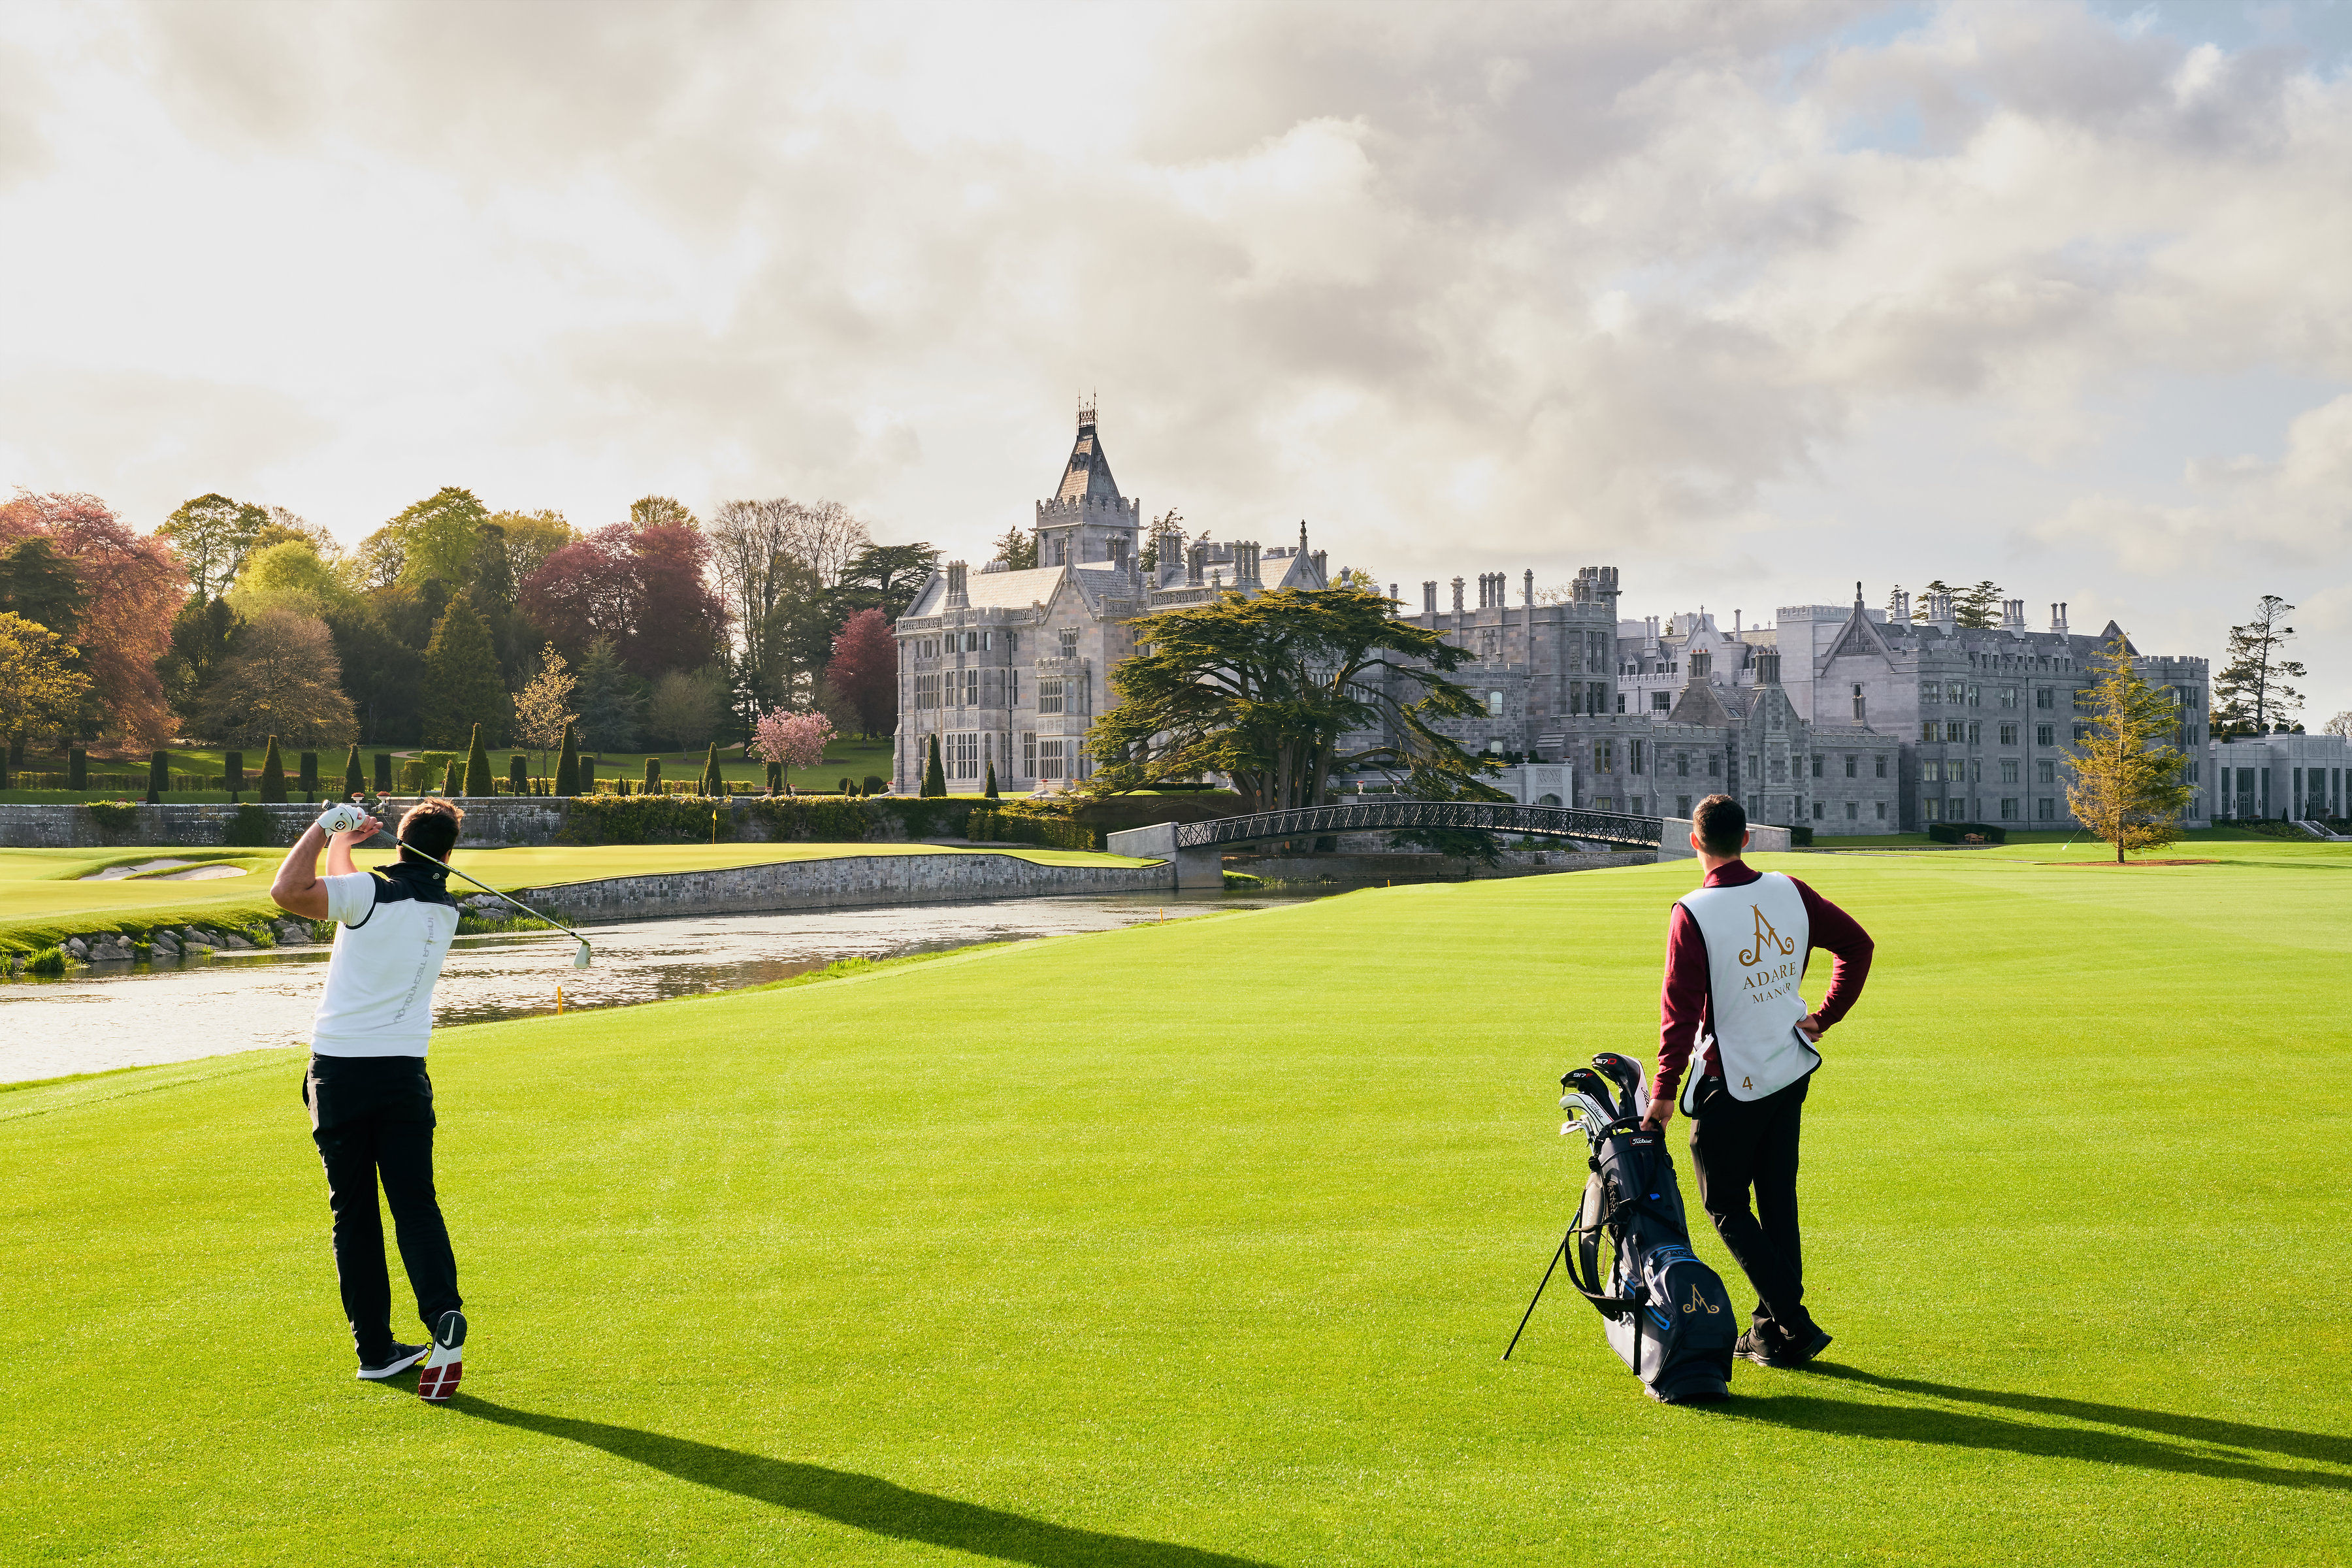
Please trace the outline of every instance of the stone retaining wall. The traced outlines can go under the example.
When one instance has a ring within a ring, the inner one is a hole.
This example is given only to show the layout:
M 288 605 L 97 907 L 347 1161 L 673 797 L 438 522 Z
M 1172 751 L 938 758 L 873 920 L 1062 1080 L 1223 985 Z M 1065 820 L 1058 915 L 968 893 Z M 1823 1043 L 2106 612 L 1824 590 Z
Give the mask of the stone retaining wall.
M 1226 856 L 1223 867 L 1273 881 L 1379 881 L 1392 879 L 1460 878 L 1479 880 L 1654 863 L 1655 852 L 1606 853 L 1552 850 L 1505 850 L 1499 866 L 1488 868 L 1454 857 L 1421 852 L 1313 854 L 1285 856 Z
M 607 879 L 515 891 L 515 899 L 570 924 L 698 915 L 763 912 L 1034 896 L 1161 890 L 1170 881 L 1166 868 L 1045 865 L 1006 855 L 974 853 L 849 856 L 702 871 Z

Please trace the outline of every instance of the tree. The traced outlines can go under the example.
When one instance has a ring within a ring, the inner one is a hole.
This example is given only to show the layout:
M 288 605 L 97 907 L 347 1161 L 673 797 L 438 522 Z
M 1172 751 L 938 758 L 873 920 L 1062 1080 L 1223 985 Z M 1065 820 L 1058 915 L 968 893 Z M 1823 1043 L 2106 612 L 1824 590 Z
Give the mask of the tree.
M 983 793 L 984 798 L 992 801 L 1001 799 L 992 757 L 986 763 Z
M 449 746 L 463 742 L 475 724 L 485 724 L 494 737 L 502 735 L 508 720 L 509 700 L 487 625 L 468 599 L 451 599 L 424 654 L 423 739 L 428 746 Z
M 2321 732 L 2352 738 L 2352 710 L 2336 713 L 2326 722 Z
M 1955 598 L 1956 624 L 1961 627 L 1979 628 L 1999 628 L 2003 623 L 2002 589 L 1990 579 L 1980 581 L 1971 588 L 1957 593 Z
M 574 725 L 567 723 L 563 731 L 561 751 L 553 784 L 553 793 L 560 796 L 572 796 L 582 792 L 579 773 L 580 761 Z
M 478 722 L 472 726 L 467 747 L 463 793 L 467 796 L 491 796 L 497 794 L 496 782 L 484 738 L 483 726 Z
M 353 602 L 354 593 L 348 581 L 320 555 L 314 544 L 307 539 L 286 539 L 248 551 L 239 574 L 223 596 L 240 617 L 251 619 L 268 608 L 281 607 L 311 616 L 323 616 L 328 609 L 343 607 Z
M 194 722 L 202 689 L 229 653 L 230 639 L 237 620 L 226 600 L 189 596 L 173 622 L 169 649 L 157 663 L 163 692 L 173 713 L 184 721 Z
M 480 526 L 490 520 L 487 508 L 469 489 L 446 486 L 433 495 L 403 510 L 362 546 L 362 554 L 382 538 L 382 549 L 399 555 L 396 580 L 412 587 L 436 579 L 459 591 L 470 585 Z
M 846 561 L 835 585 L 841 590 L 838 604 L 843 615 L 860 608 L 877 608 L 893 623 L 908 609 L 924 583 L 938 567 L 941 552 L 924 542 L 900 545 L 866 545 Z
M 85 731 L 119 735 L 144 748 L 170 742 L 173 727 L 156 666 L 169 647 L 172 625 L 188 590 L 185 574 L 162 539 L 134 533 L 97 497 L 82 494 L 23 495 L 0 508 L 0 554 L 28 537 L 43 537 L 56 552 L 71 562 L 85 599 L 79 625 L 72 637 L 92 682 L 81 720 Z
M 198 722 L 205 736 L 236 747 L 280 737 L 299 750 L 341 744 L 352 739 L 356 725 L 351 703 L 341 689 L 339 667 L 331 633 L 321 620 L 285 609 L 269 609 L 239 629 L 232 639 L 231 651 L 200 697 Z
M 423 649 L 434 623 L 425 616 L 422 598 L 411 589 L 396 588 L 378 591 L 327 611 L 325 616 L 341 668 L 343 689 L 354 707 L 362 741 L 373 744 L 394 739 L 407 741 L 418 736 L 424 665 Z M 413 627 L 413 639 L 394 627 Z
M 635 527 L 618 523 L 556 551 L 520 589 L 518 604 L 571 660 L 582 660 L 593 641 L 611 641 L 623 665 L 645 679 L 675 670 L 700 668 L 718 662 L 725 647 L 726 605 L 703 578 L 710 543 L 698 530 L 680 523 Z
M 927 797 L 944 797 L 948 793 L 943 769 L 939 736 L 934 732 L 929 738 L 928 752 L 920 794 Z
M 1334 588 L 1343 588 L 1381 595 L 1385 599 L 1385 592 L 1369 571 L 1360 568 L 1344 567 L 1334 577 L 1329 585 Z
M 726 794 L 723 776 L 717 755 L 716 742 L 709 743 L 699 785 L 700 793 L 707 797 L 719 798 Z
M 778 707 L 761 714 L 749 752 L 761 760 L 782 769 L 811 769 L 822 763 L 825 748 L 834 737 L 831 722 L 824 714 Z
M 691 529 L 699 526 L 695 515 L 681 502 L 671 497 L 648 495 L 632 503 L 629 509 L 629 528 L 681 526 Z
M 25 616 L 0 610 L 0 753 L 5 753 L 9 739 L 31 731 L 46 731 L 66 727 L 79 710 L 89 684 L 88 675 L 77 668 L 76 650 L 54 631 Z
M 2283 724 L 2303 705 L 2302 692 L 2285 682 L 2307 676 L 2305 666 L 2284 656 L 2287 644 L 2296 636 L 2294 628 L 2282 623 L 2296 607 L 2273 594 L 2261 597 L 2253 619 L 2230 629 L 2225 664 L 2213 679 L 2211 727 L 2216 734 L 2257 733 Z
M 0 609 L 39 624 L 70 641 L 80 629 L 89 597 L 72 562 L 60 554 L 47 539 L 35 534 L 0 551 Z
M 685 750 L 698 742 L 709 742 L 723 710 L 719 681 L 709 671 L 690 673 L 671 672 L 664 675 L 655 683 L 646 711 L 646 725 L 652 739 Z
M 833 642 L 831 658 L 825 668 L 825 681 L 855 715 L 859 731 L 866 737 L 887 734 L 896 727 L 898 678 L 897 642 L 887 619 L 878 608 L 859 611 L 844 622 Z
M 577 682 L 561 654 L 551 642 L 544 648 L 539 671 L 514 697 L 513 704 L 517 729 L 523 742 L 541 752 L 541 770 L 545 771 L 545 752 L 564 743 L 578 715 L 568 707 Z
M 277 738 L 272 734 L 268 739 L 257 792 L 258 800 L 266 804 L 284 804 L 288 798 L 283 764 Z
M 1110 793 L 1215 771 L 1230 775 L 1250 812 L 1322 805 L 1335 768 L 1403 775 L 1423 798 L 1500 798 L 1475 775 L 1491 768 L 1436 729 L 1433 721 L 1484 714 L 1478 696 L 1444 677 L 1471 655 L 1438 633 L 1393 617 L 1386 595 L 1350 588 L 1321 591 L 1277 590 L 1249 600 L 1231 593 L 1212 603 L 1161 612 L 1132 623 L 1137 643 L 1150 650 L 1118 666 L 1110 678 L 1119 702 L 1093 724 L 1086 744 L 1099 764 L 1097 784 Z M 1341 736 L 1366 731 L 1387 737 L 1366 748 L 1342 752 Z
M 573 698 L 579 711 L 579 739 L 591 752 L 622 751 L 635 747 L 639 738 L 645 698 L 642 685 L 621 666 L 612 642 L 600 640 L 591 644 L 581 663 Z
M 1037 546 L 1034 533 L 1015 525 L 994 542 L 995 558 L 1004 561 L 1008 570 L 1015 571 L 1034 569 L 1037 564 Z M 1145 557 L 1153 556 L 1156 546 L 1146 546 Z M 1151 566 L 1151 561 L 1148 560 L 1143 563 L 1147 570 Z
M 250 549 L 259 549 L 281 542 L 293 542 L 307 543 L 322 561 L 339 564 L 345 561 L 341 545 L 330 531 L 321 525 L 313 524 L 286 508 L 272 505 L 266 511 L 267 521 L 254 535 Z
M 266 510 L 213 492 L 183 503 L 156 529 L 156 536 L 167 541 L 195 594 L 201 597 L 217 597 L 236 575 L 248 547 L 270 520 Z
M 368 787 L 367 778 L 362 763 L 359 744 L 354 741 L 350 749 L 345 766 L 341 798 L 348 799 L 355 795 L 365 795 Z
M 507 510 L 493 514 L 488 521 L 499 528 L 507 556 L 507 579 L 518 586 L 536 573 L 555 552 L 577 541 L 580 535 L 558 511 L 545 510 L 531 511 Z
M 2184 781 L 2187 759 L 2171 744 L 2180 720 L 2170 694 L 2151 688 L 2137 676 L 2126 640 L 2119 635 L 2098 654 L 2088 735 L 2073 752 L 2074 778 L 2065 790 L 2070 813 L 2100 838 L 2114 846 L 2119 865 L 2128 850 L 2158 847 L 2180 837 L 2181 818 L 2193 793 Z

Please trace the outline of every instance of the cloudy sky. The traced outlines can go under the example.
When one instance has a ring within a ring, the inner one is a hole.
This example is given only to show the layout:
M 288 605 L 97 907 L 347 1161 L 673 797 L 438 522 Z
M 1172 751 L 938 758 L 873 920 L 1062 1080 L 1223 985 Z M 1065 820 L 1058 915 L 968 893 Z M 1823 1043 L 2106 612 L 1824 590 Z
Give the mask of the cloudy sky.
M 1772 608 L 1990 576 L 2042 618 L 2063 599 L 2078 629 L 2118 617 L 2144 646 L 2210 656 L 2263 591 L 2297 602 L 2315 724 L 2352 699 L 2352 4 L 1848 4 L 1832 0 L 1438 5 L 40 4 L 11 0 L 0 31 L 0 487 L 94 490 L 143 526 L 207 489 L 290 508 L 352 540 L 442 484 L 597 525 L 638 496 L 839 498 L 887 539 L 924 538 L 974 561 L 1055 482 L 1081 393 L 1099 395 L 1106 447 L 1124 489 L 1220 537 L 1314 541 L 1384 582 L 1619 564 L 1629 614 Z

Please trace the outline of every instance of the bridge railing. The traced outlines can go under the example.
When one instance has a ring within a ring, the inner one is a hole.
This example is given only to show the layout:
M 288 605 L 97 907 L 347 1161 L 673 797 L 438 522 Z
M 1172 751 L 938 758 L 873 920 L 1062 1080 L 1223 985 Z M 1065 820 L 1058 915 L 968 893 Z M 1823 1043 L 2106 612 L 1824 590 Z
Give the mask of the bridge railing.
M 1335 835 L 1347 832 L 1425 828 L 1481 830 L 1643 847 L 1661 846 L 1664 826 L 1661 818 L 1580 809 L 1487 802 L 1395 800 L 1387 802 L 1325 805 L 1173 825 L 1176 847 L 1185 849 L 1270 839 Z

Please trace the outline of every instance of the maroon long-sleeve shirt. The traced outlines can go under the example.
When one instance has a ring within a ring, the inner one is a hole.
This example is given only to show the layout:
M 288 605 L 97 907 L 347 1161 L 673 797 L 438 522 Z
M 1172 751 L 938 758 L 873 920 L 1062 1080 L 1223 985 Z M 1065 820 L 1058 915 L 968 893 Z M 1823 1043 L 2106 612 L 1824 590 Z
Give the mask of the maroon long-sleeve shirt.
M 1676 903 L 1671 915 L 1667 960 L 1663 989 L 1661 1044 L 1651 1092 L 1653 1100 L 1670 1100 L 1676 1093 L 1701 1029 L 1713 1036 L 1710 970 L 1704 935 L 1690 911 Z M 1836 960 L 1826 996 L 1807 1020 L 1824 1032 L 1842 1019 L 1860 997 L 1871 964 L 1874 943 L 1857 921 L 1801 881 L 1791 877 L 1807 911 L 1809 942 L 1806 963 L 1813 947 L 1828 950 Z M 1759 879 L 1761 874 L 1736 858 L 1707 873 L 1704 887 L 1740 887 Z M 1706 1076 L 1721 1077 L 1720 1062 L 1709 1062 Z

